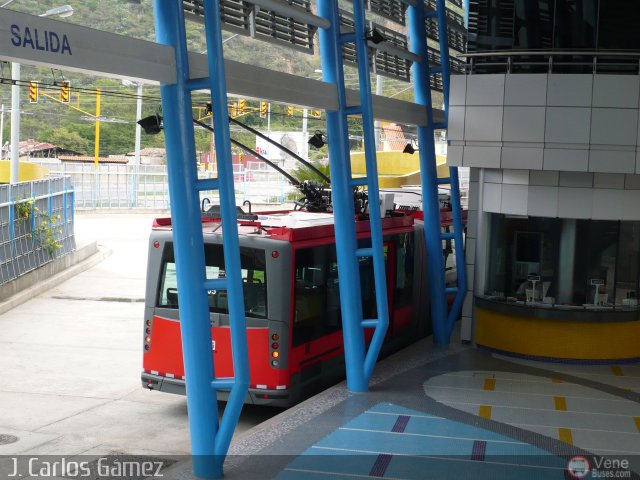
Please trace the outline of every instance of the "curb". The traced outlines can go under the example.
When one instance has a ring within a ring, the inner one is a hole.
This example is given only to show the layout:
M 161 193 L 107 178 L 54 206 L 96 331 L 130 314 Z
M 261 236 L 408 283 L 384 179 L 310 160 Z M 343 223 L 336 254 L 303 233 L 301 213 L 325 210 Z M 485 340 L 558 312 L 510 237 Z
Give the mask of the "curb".
M 35 297 L 41 293 L 57 286 L 67 280 L 91 268 L 101 262 L 113 253 L 111 250 L 97 245 L 97 241 L 93 241 L 76 249 L 72 254 L 75 258 L 79 259 L 76 263 L 69 266 L 63 270 L 45 279 L 39 279 L 38 274 L 43 267 L 35 271 L 28 273 L 25 277 L 31 274 L 32 278 L 26 280 L 31 281 L 31 285 L 15 293 L 5 300 L 0 302 L 0 315 L 1 315 Z M 68 260 L 60 259 L 61 264 Z M 73 263 L 73 258 L 69 259 Z

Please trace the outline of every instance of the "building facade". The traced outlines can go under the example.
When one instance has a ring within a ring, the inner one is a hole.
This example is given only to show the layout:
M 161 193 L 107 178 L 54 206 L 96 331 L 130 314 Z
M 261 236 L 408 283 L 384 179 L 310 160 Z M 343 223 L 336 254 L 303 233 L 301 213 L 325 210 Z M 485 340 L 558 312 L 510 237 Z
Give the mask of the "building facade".
M 636 28 L 640 6 L 628 1 L 567 0 L 507 1 L 478 0 L 470 5 L 468 73 L 451 77 L 448 158 L 452 165 L 470 167 L 469 215 L 466 250 L 469 290 L 463 311 L 462 339 L 496 351 L 526 356 L 583 361 L 633 360 L 640 357 L 640 316 L 638 309 L 640 270 L 640 75 L 640 32 Z

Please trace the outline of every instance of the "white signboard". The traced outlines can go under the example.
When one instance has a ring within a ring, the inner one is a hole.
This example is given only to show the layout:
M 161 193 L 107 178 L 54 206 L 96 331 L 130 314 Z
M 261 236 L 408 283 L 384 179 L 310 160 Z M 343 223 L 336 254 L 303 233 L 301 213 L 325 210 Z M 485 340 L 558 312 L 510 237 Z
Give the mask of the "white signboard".
M 286 169 L 296 168 L 299 164 L 291 156 L 262 138 L 256 137 L 256 152 L 271 160 Z M 304 148 L 306 140 L 303 136 L 302 132 L 270 132 L 266 135 L 274 141 L 292 151 L 298 155 L 306 158 Z

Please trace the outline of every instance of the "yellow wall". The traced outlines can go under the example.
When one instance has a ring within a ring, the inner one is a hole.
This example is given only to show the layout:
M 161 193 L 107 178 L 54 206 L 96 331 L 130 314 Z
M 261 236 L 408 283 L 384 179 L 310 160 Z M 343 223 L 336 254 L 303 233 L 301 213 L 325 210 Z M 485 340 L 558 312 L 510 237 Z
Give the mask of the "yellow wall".
M 476 344 L 490 348 L 523 355 L 564 359 L 589 360 L 620 360 L 640 357 L 640 321 L 610 322 L 551 320 L 523 317 L 494 312 L 484 308 L 476 308 Z
M 404 185 L 415 185 L 420 184 L 420 166 L 418 154 L 407 154 L 400 151 L 387 151 L 383 152 L 377 152 L 377 162 L 379 178 L 379 184 L 381 188 L 398 188 Z M 365 157 L 363 152 L 351 153 L 351 162 L 352 172 L 354 177 L 362 176 L 366 175 Z M 437 163 L 438 177 L 448 177 L 449 173 L 446 163 L 446 157 L 437 155 Z
M 27 162 L 19 162 L 19 181 L 30 181 L 43 179 L 48 174 L 49 170 L 45 168 L 35 164 Z M 10 161 L 0 161 L 0 183 L 10 183 Z

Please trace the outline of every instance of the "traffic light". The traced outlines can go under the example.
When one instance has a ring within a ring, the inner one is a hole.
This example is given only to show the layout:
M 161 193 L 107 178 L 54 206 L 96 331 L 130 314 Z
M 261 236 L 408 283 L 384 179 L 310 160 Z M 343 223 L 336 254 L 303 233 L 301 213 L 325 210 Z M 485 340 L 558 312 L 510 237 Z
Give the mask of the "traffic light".
M 268 114 L 268 103 L 264 101 L 260 102 L 260 117 L 262 118 L 266 118 Z
M 287 116 L 289 117 L 293 117 L 294 113 L 294 107 L 292 106 L 287 106 Z
M 211 102 L 207 102 L 206 105 L 205 113 L 208 115 L 212 113 L 212 104 Z
M 238 155 L 238 161 L 239 163 L 243 163 L 244 159 L 244 153 L 242 152 L 241 151 Z
M 230 114 L 231 118 L 236 118 L 238 115 L 238 104 L 237 102 L 233 102 L 230 107 Z
M 246 111 L 246 100 L 242 99 L 241 99 L 238 104 L 238 111 L 239 109 L 238 115 L 244 115 Z
M 320 119 L 321 117 L 321 110 L 312 110 L 311 115 L 314 118 Z
M 69 103 L 70 101 L 70 82 L 68 81 L 64 81 L 59 83 L 59 85 L 61 88 L 59 94 L 59 100 L 64 103 Z
M 38 82 L 32 81 L 33 82 L 29 82 L 29 88 L 28 92 L 29 102 L 32 103 L 38 103 L 38 97 L 39 91 Z

